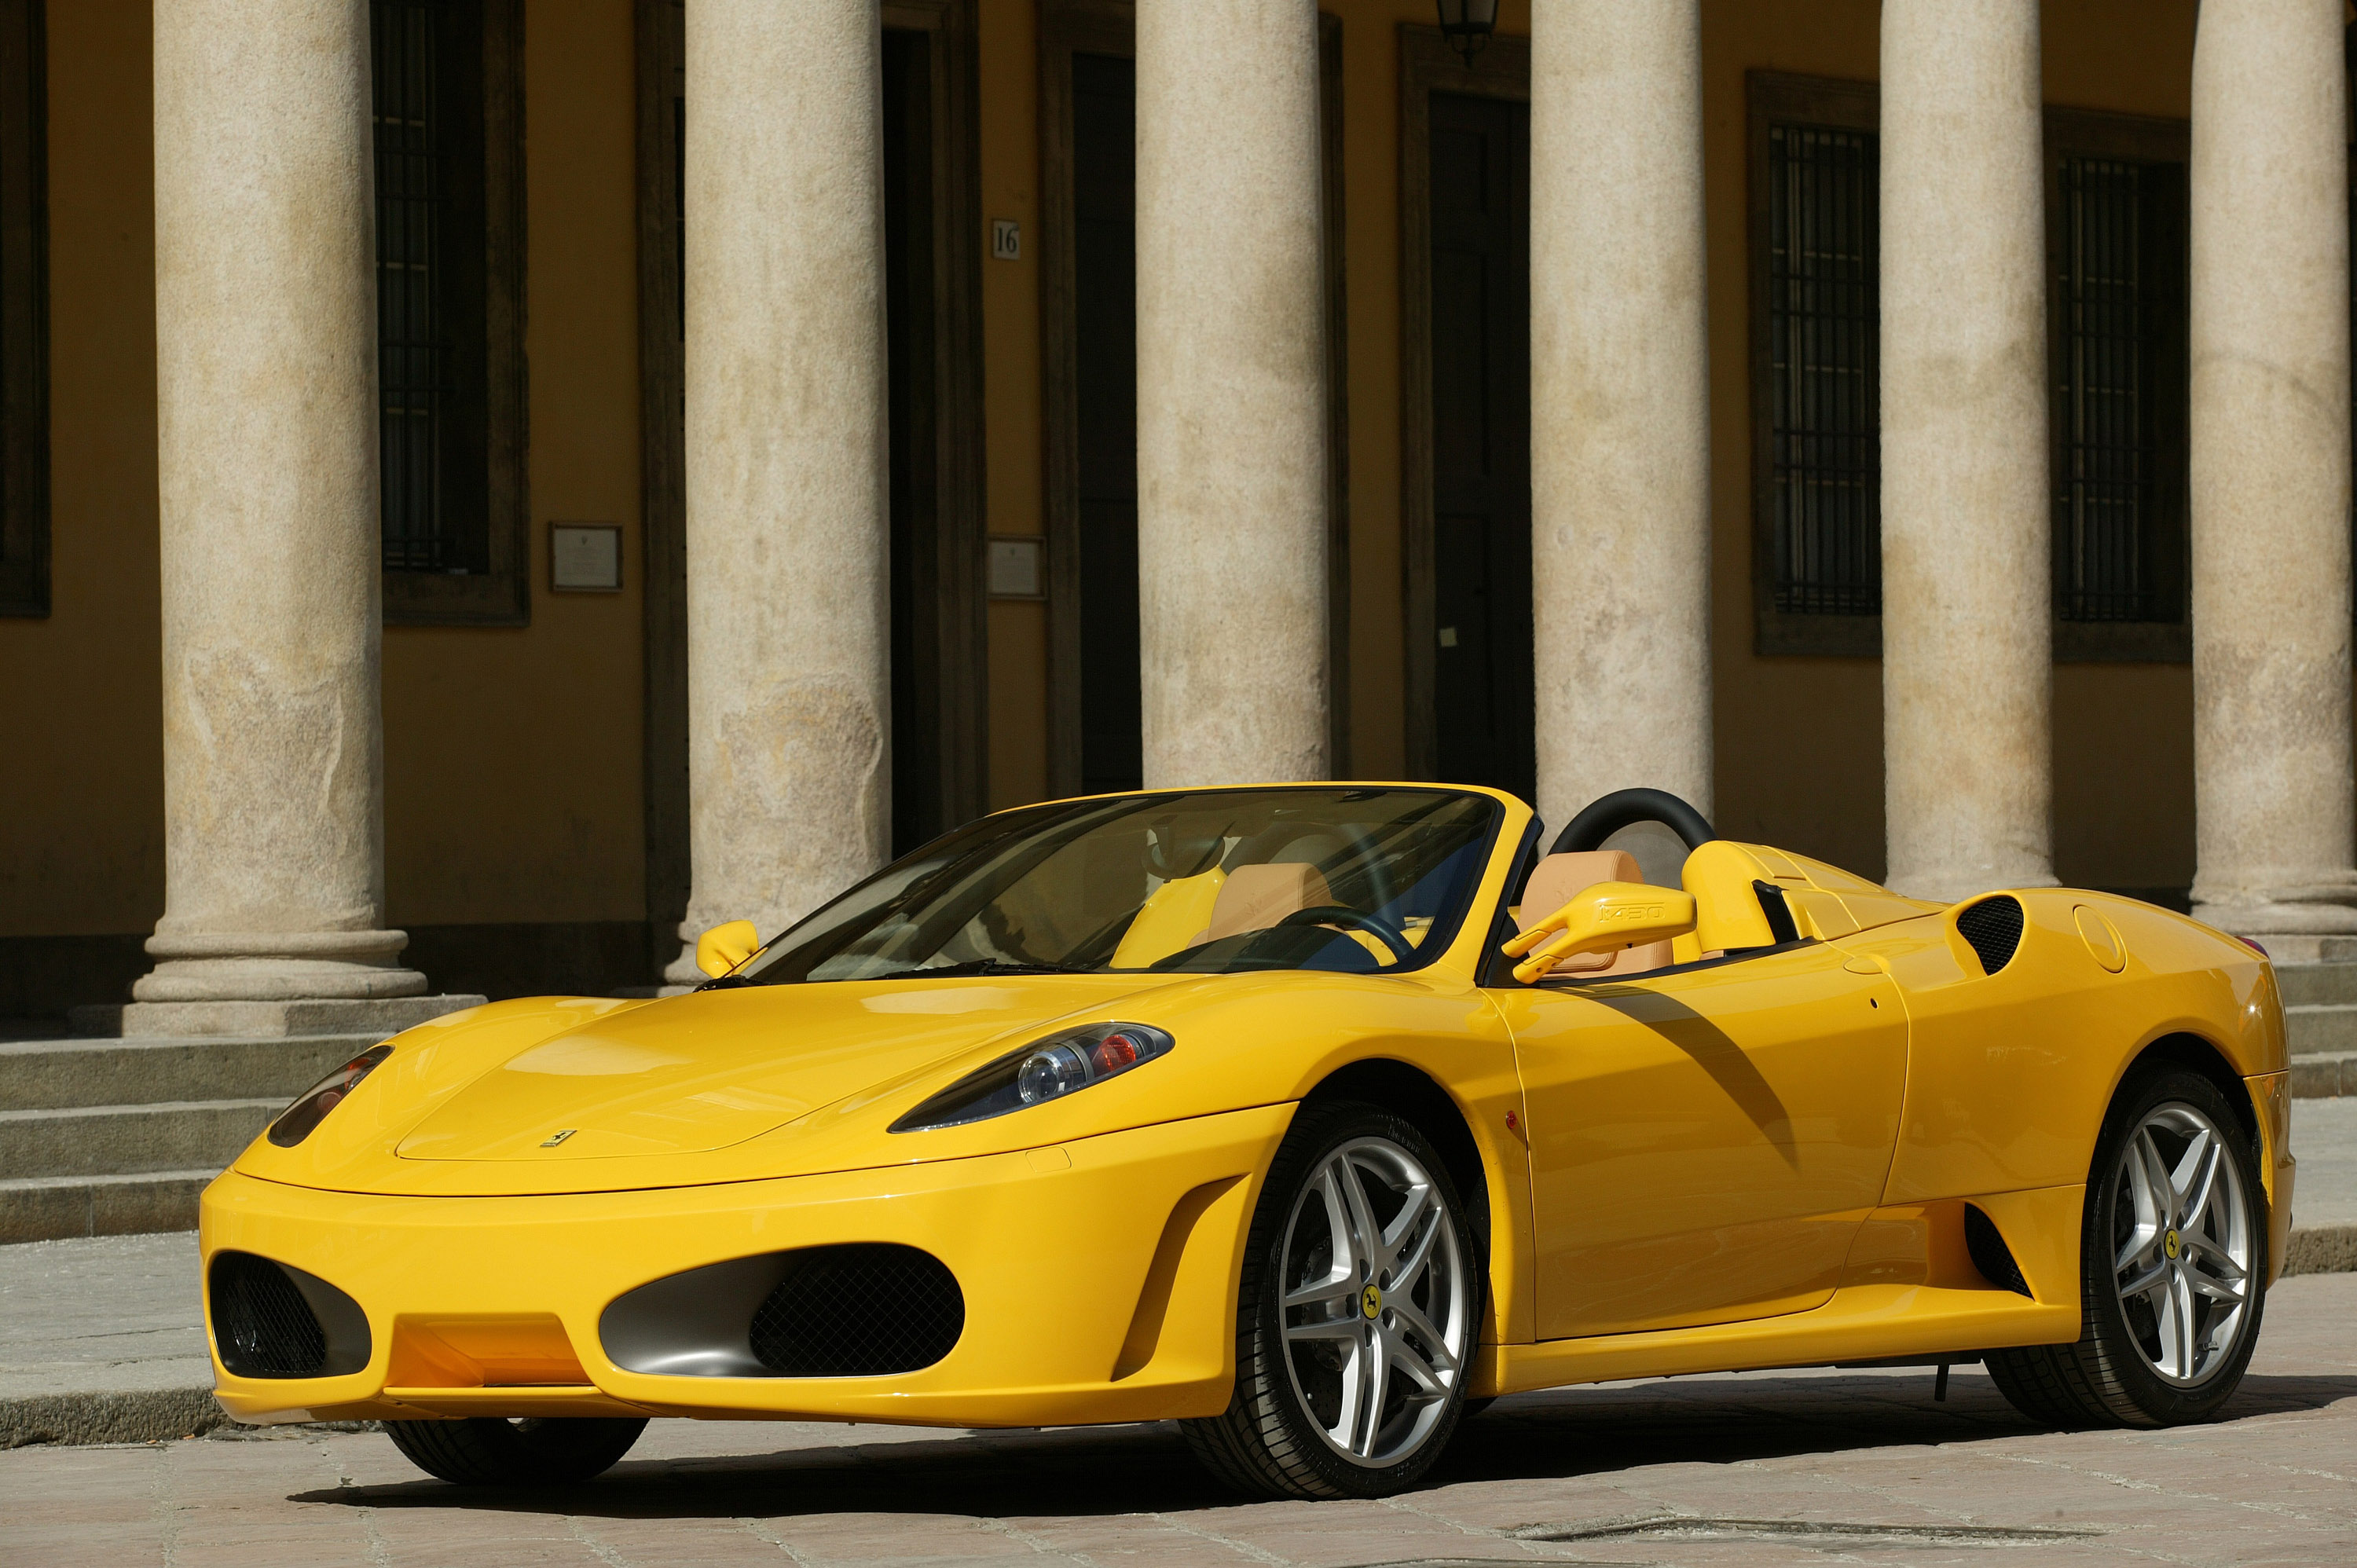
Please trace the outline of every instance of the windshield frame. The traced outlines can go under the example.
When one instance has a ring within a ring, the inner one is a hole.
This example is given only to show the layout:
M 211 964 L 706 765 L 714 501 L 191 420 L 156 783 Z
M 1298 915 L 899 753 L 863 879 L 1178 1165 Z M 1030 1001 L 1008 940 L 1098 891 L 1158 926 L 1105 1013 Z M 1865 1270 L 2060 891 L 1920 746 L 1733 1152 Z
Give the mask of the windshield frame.
M 1388 978 L 1428 970 L 1455 951 L 1476 923 L 1486 890 L 1494 879 L 1501 839 L 1520 802 L 1483 787 L 1427 782 L 1318 781 L 1294 783 L 1148 789 L 1066 799 L 1018 806 L 974 819 L 899 855 L 779 932 L 726 974 L 705 983 L 707 987 L 858 983 L 927 978 L 926 968 L 861 977 L 762 979 L 751 973 L 768 955 L 782 961 L 796 950 L 795 934 L 824 926 L 831 916 L 908 866 L 940 854 L 942 846 L 996 824 L 1002 840 L 1025 831 L 1016 819 L 1037 817 L 1044 829 L 1059 819 L 1127 815 L 1162 802 L 1225 795 L 1373 790 L 1420 792 L 1440 800 L 1454 798 L 1479 801 L 1487 809 L 1477 837 L 1467 844 L 1477 855 L 1450 904 L 1432 924 L 1433 939 L 1417 945 L 1415 961 L 1367 971 L 1270 967 L 1227 970 L 1172 970 L 1075 967 L 1068 971 L 1019 971 L 1011 966 L 1001 972 L 1067 973 L 1083 977 L 1154 980 L 1276 973 L 1340 974 Z M 963 965 L 938 965 L 942 978 L 971 978 L 976 971 Z

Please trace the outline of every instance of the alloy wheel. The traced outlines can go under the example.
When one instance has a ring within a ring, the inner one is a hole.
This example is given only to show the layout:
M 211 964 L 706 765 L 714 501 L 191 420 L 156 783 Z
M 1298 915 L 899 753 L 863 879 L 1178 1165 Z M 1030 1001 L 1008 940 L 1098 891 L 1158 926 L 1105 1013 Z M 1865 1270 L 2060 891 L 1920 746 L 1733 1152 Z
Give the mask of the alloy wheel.
M 2130 1334 L 2155 1374 L 2172 1385 L 2188 1388 L 2203 1382 L 2232 1355 L 2249 1313 L 2255 1251 L 2242 1176 L 2218 1126 L 2201 1110 L 2174 1100 L 2150 1111 L 2122 1149 L 2113 1230 L 2115 1286 Z
M 1436 1429 L 1465 1369 L 1474 1329 L 1474 1295 L 1457 1231 L 1432 1176 L 1414 1155 L 1388 1139 L 1362 1136 L 1331 1151 L 1300 1189 L 1287 1220 L 1282 1251 L 1285 1359 L 1294 1391 L 1329 1447 L 1353 1464 L 1375 1468 L 1396 1465 L 1419 1451 Z

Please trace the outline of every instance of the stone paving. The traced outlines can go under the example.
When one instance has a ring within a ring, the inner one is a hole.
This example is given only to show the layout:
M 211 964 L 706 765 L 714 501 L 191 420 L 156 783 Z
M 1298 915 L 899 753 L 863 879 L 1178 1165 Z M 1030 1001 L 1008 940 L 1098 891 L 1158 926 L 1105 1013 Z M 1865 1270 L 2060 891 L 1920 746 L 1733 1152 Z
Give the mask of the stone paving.
M 1504 1561 L 1653 1564 L 1980 1563 L 2357 1564 L 2357 1274 L 2290 1278 L 2272 1291 L 2255 1371 L 2220 1423 L 2158 1433 L 2047 1434 L 2018 1420 L 1977 1371 L 1956 1371 L 1946 1403 L 1934 1402 L 1929 1371 L 1788 1372 L 1660 1380 L 1517 1396 L 1469 1424 L 1430 1487 L 1387 1503 L 1243 1502 L 1197 1472 L 1171 1426 L 972 1434 L 870 1427 L 656 1423 L 624 1464 L 598 1482 L 550 1494 L 470 1493 L 423 1477 L 379 1434 L 305 1432 L 113 1447 L 28 1447 L 0 1455 L 0 1563 L 47 1565 L 465 1564 L 1403 1564 Z

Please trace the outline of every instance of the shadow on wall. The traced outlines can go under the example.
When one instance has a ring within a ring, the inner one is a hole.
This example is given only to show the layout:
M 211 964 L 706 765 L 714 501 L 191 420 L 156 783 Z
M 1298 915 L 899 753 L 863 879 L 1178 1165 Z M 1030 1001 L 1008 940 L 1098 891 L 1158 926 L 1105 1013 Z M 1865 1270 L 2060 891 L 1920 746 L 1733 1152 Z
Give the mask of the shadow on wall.
M 610 994 L 625 987 L 651 984 L 676 946 L 659 950 L 652 927 L 644 921 L 461 925 L 412 928 L 403 963 L 425 972 L 436 993 L 479 993 L 494 999 L 541 994 Z M 152 967 L 140 934 L 0 938 L 0 1019 L 63 1019 L 70 1006 L 129 1002 L 131 984 Z

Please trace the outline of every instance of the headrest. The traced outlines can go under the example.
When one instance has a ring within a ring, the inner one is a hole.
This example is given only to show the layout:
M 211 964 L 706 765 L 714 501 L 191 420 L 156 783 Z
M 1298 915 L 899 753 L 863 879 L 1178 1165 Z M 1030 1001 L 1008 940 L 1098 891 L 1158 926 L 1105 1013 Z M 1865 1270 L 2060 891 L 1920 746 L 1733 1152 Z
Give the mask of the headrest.
M 1274 926 L 1289 914 L 1334 902 L 1325 878 L 1317 867 L 1304 862 L 1240 865 L 1229 871 L 1217 897 L 1208 927 L 1200 940 L 1213 940 Z
M 1518 926 L 1525 931 L 1539 923 L 1587 887 L 1604 882 L 1641 883 L 1644 880 L 1635 857 L 1627 852 L 1617 850 L 1556 853 L 1543 859 L 1531 874 L 1519 906 Z

